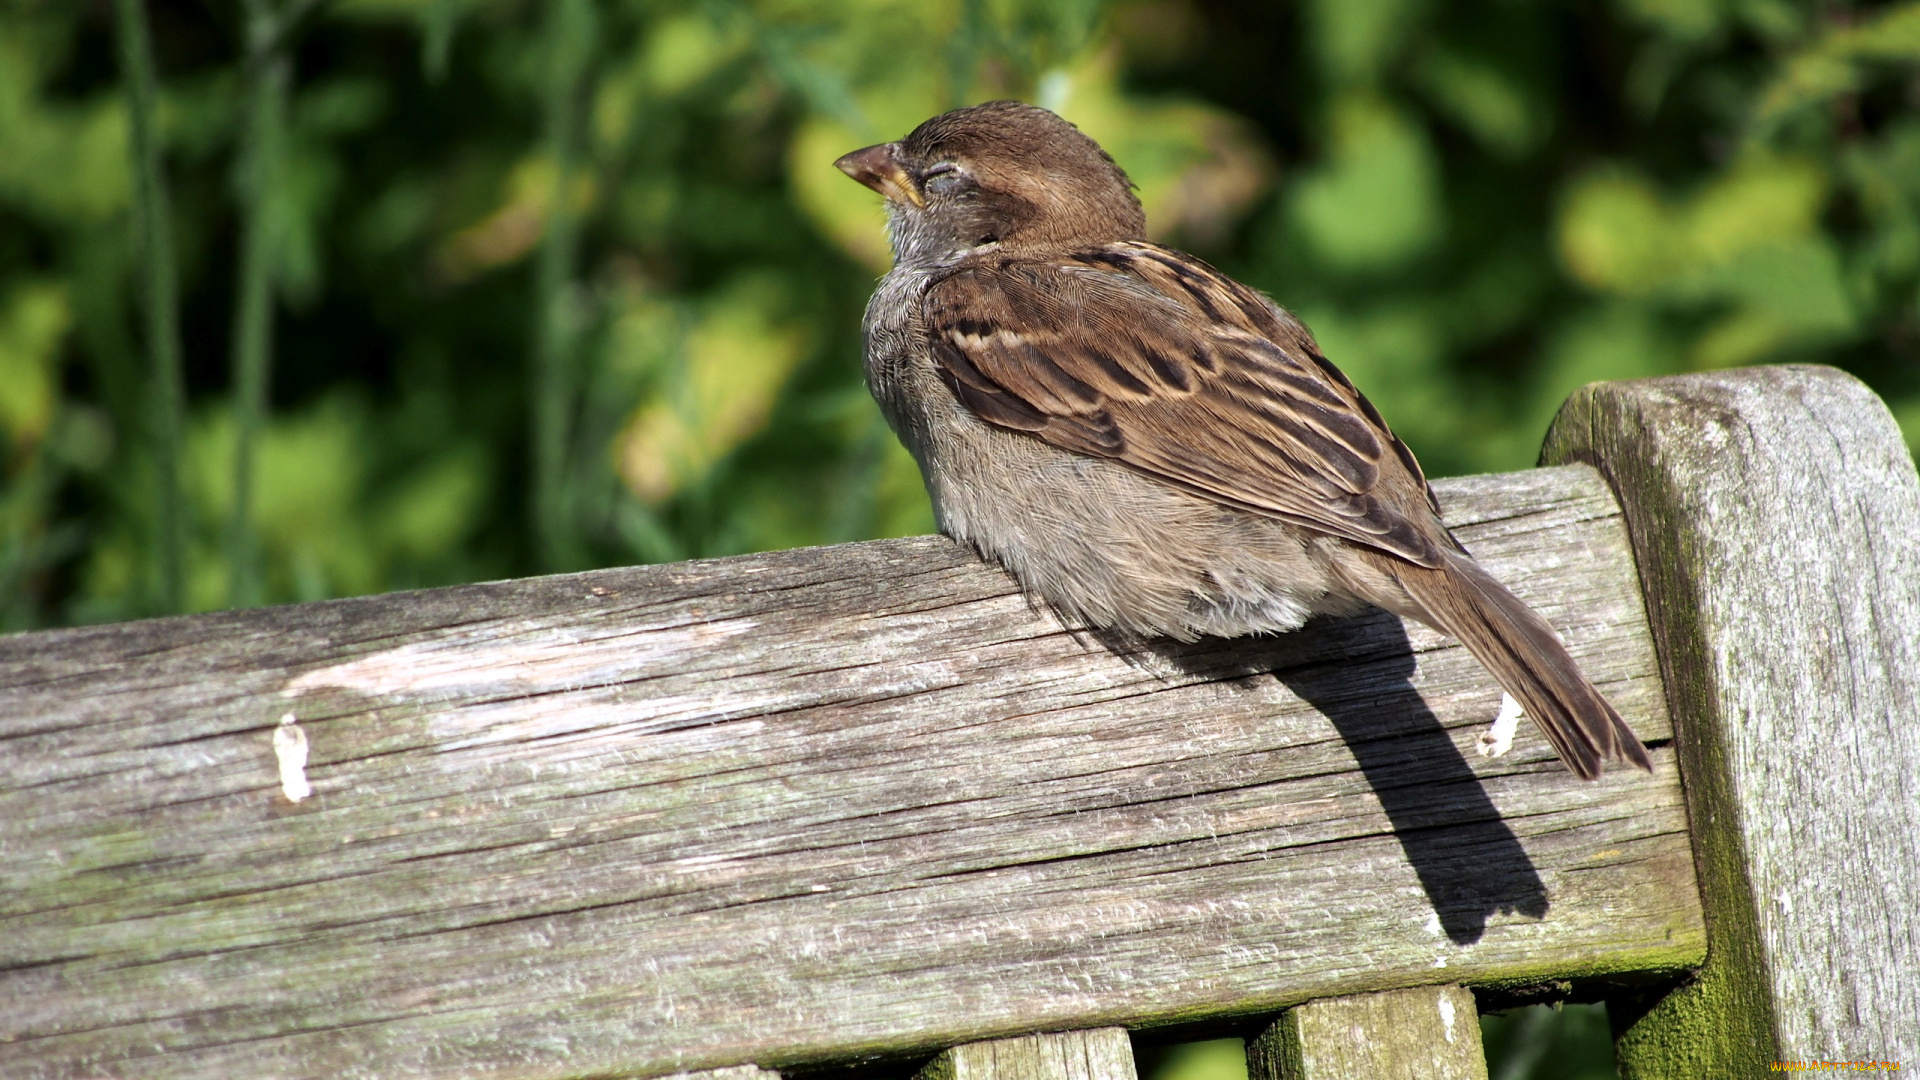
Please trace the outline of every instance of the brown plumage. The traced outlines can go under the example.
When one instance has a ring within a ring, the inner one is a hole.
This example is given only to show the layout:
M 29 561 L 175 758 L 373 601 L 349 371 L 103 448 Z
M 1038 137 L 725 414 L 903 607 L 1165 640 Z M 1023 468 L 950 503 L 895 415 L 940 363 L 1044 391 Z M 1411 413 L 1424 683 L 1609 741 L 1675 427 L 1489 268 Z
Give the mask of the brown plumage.
M 867 373 L 877 401 L 922 467 L 943 528 L 1008 566 L 1028 589 L 1089 624 L 1181 638 L 1291 630 L 1316 612 L 1349 613 L 1370 602 L 1457 636 L 1527 711 L 1574 774 L 1592 779 L 1605 759 L 1651 768 L 1640 741 L 1580 671 L 1550 626 L 1479 567 L 1447 531 L 1416 460 L 1369 403 L 1320 353 L 1308 330 L 1269 300 L 1190 256 L 1144 241 L 1144 218 L 1124 174 L 1098 146 L 1049 111 L 999 101 L 935 117 L 901 141 L 847 154 L 839 167 L 887 196 L 896 263 L 869 305 Z

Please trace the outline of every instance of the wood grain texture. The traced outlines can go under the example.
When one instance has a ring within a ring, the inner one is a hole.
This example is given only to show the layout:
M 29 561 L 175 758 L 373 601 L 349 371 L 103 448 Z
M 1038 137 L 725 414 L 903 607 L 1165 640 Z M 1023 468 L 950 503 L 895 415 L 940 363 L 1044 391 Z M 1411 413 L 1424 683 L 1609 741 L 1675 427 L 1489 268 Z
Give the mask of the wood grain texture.
M 1425 984 L 1520 982 L 1697 965 L 1705 938 L 1660 683 L 1619 510 L 1596 472 L 1578 466 L 1438 484 L 1450 518 L 1486 564 L 1564 630 L 1573 652 L 1654 749 L 1657 771 L 1574 781 L 1529 730 L 1502 759 L 1473 754 L 1501 692 L 1460 647 L 1384 614 L 1318 624 L 1281 638 L 1177 647 L 1107 644 L 1031 609 L 1006 577 L 940 537 L 892 541 L 0 638 L 0 1048 L 10 1076 L 572 1076 L 831 1061 L 879 1053 L 915 1053 L 1037 1030 L 1146 1025 L 1272 1011 L 1316 997 Z M 312 796 L 294 805 L 282 796 L 274 734 L 289 713 L 307 738 Z
M 1475 1000 L 1471 991 L 1459 986 L 1435 986 L 1317 1000 L 1291 1008 L 1248 1046 L 1249 1080 L 1346 1080 L 1363 1077 L 1372 1080 L 1487 1080 L 1488 1074 Z
M 1641 1078 L 1746 1074 L 1774 1059 L 1920 1060 L 1920 716 L 1920 480 L 1887 408 L 1854 378 L 1828 368 L 1777 367 L 1588 387 L 1567 404 L 1548 439 L 1547 460 L 1592 462 L 1604 471 L 1625 505 L 1667 674 L 1712 929 L 1712 962 L 1696 982 L 1655 1007 L 1621 1041 L 1622 1068 Z
M 914 1080 L 1137 1080 L 1130 1037 L 1124 1028 L 1108 1028 L 1043 1034 L 966 1044 L 943 1051 L 917 1073 Z

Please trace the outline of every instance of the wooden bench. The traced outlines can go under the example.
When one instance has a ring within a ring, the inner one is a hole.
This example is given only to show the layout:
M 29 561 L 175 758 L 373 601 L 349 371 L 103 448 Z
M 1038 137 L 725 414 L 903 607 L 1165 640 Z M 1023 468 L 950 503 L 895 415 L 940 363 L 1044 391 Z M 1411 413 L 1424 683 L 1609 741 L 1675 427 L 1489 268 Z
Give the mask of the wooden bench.
M 1592 386 L 1572 398 L 1546 442 L 1546 469 L 1436 483 L 1449 523 L 1492 570 L 1561 627 L 1575 655 L 1650 744 L 1657 770 L 1575 781 L 1529 728 L 1505 757 L 1475 753 L 1501 691 L 1462 648 L 1381 612 L 1274 638 L 1181 646 L 1100 639 L 1029 606 L 1005 576 L 941 537 L 878 542 L 0 637 L 0 1075 L 19 1078 L 281 1076 L 649 1077 L 697 1069 L 745 1080 L 773 1071 L 958 1080 L 1133 1080 L 1129 1035 L 1244 1034 L 1254 1077 L 1485 1076 L 1476 1009 L 1542 997 L 1609 1001 L 1625 1076 L 1746 1077 L 1777 1059 L 1920 1059 L 1920 480 L 1886 408 L 1855 380 L 1802 366 Z

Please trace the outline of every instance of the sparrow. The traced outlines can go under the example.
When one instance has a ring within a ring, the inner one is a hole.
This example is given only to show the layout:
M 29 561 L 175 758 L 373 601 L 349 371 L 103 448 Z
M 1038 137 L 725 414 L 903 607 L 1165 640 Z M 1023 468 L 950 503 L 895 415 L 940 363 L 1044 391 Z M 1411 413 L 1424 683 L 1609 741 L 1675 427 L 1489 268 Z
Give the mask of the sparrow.
M 1608 759 L 1652 770 L 1642 742 L 1581 671 L 1551 625 L 1487 573 L 1441 523 L 1437 501 L 1413 455 L 1356 387 L 1323 356 L 1306 326 L 1267 298 L 1193 257 L 1146 240 L 1144 211 L 1126 174 L 1098 144 L 1049 110 L 1002 100 L 934 116 L 900 140 L 853 151 L 835 165 L 885 198 L 894 265 L 878 285 L 865 314 L 865 380 L 892 428 L 919 463 L 941 530 L 1007 568 L 1027 592 L 1087 626 L 1181 640 L 1292 631 L 1316 614 L 1352 615 L 1372 604 L 1458 638 L 1532 718 L 1574 775 L 1593 780 Z

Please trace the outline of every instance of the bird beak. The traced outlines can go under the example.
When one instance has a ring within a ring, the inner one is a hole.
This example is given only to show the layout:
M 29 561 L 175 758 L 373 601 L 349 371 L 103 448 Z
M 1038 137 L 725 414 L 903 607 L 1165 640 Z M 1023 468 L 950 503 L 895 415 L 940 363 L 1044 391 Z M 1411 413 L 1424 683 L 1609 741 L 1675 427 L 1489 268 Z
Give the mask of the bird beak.
M 925 201 L 896 156 L 897 144 L 889 143 L 872 146 L 846 154 L 835 162 L 836 166 L 850 177 L 881 194 L 894 203 L 911 205 L 917 208 L 924 208 Z

